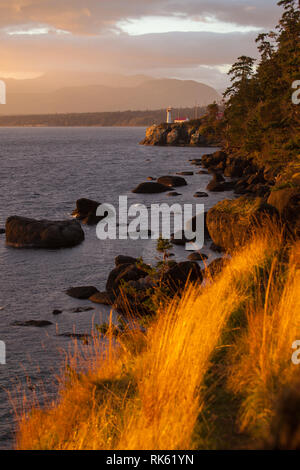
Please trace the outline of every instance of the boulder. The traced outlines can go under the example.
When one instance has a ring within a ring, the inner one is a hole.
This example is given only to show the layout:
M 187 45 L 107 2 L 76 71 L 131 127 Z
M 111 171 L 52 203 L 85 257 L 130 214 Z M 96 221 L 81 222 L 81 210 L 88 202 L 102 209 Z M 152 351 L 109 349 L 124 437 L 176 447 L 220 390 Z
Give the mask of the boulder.
M 257 172 L 248 177 L 247 182 L 248 185 L 257 184 L 261 184 L 265 183 L 265 180 L 262 172 L 260 171 L 258 172 Z
M 81 198 L 76 201 L 76 208 L 72 213 L 72 215 L 76 218 L 80 220 L 84 223 L 88 225 L 93 225 L 98 223 L 103 217 L 104 216 L 96 216 L 96 212 L 98 207 L 100 204 L 99 202 L 85 198 Z
M 270 205 L 277 209 L 282 219 L 288 224 L 289 228 L 299 236 L 300 234 L 300 192 L 299 187 L 287 187 L 285 188 L 279 189 L 271 191 L 267 201 Z
M 79 299 L 88 299 L 93 295 L 98 292 L 97 288 L 93 286 L 81 286 L 77 287 L 73 287 L 69 288 L 66 292 L 66 294 L 72 297 Z
M 90 297 L 89 296 L 89 300 L 94 303 L 106 305 L 111 305 L 113 304 L 112 300 L 110 296 L 107 292 L 97 292 Z
M 265 198 L 269 196 L 270 192 L 270 188 L 268 185 L 260 184 L 256 184 L 253 189 L 253 191 L 256 196 Z
M 16 321 L 11 324 L 13 326 L 17 326 L 34 327 L 46 327 L 52 325 L 52 322 L 45 320 L 28 320 L 28 321 L 21 322 L 23 321 Z
M 62 337 L 71 338 L 80 340 L 84 342 L 84 344 L 88 344 L 89 340 L 91 337 L 91 335 L 89 334 L 83 333 L 85 334 L 79 333 L 62 333 L 57 335 L 57 336 Z
M 223 188 L 222 183 L 224 180 L 224 178 L 218 173 L 213 173 L 213 177 L 211 181 L 209 183 L 206 188 L 207 190 L 212 192 L 223 191 Z
M 215 152 L 210 154 L 206 154 L 202 156 L 202 165 L 207 168 L 212 167 L 214 167 L 218 165 L 222 162 L 225 162 L 227 157 L 227 154 L 223 151 L 217 151 Z
M 52 312 L 53 315 L 58 315 L 63 313 L 63 311 L 59 309 L 54 309 Z
M 171 234 L 171 243 L 174 245 L 184 246 L 187 243 L 189 243 L 195 240 L 196 239 L 191 240 L 188 240 L 185 235 L 185 231 L 183 229 L 182 231 Z
M 106 290 L 112 298 L 116 298 L 119 291 L 122 283 L 130 281 L 136 281 L 148 275 L 148 273 L 139 268 L 134 264 L 123 264 L 114 268 L 110 273 L 107 280 L 106 285 Z
M 266 181 L 271 184 L 275 184 L 277 175 L 278 175 L 279 171 L 279 169 L 278 168 L 274 168 L 272 165 L 268 164 L 267 164 L 264 169 L 264 173 L 263 174 L 265 181 Z
M 214 277 L 221 273 L 221 272 L 225 266 L 228 262 L 228 259 L 224 258 L 218 258 L 214 260 L 207 266 L 206 267 L 204 273 L 205 273 L 205 277 Z
M 246 159 L 238 158 L 228 157 L 226 161 L 226 166 L 224 171 L 224 175 L 228 177 L 240 177 L 243 175 L 243 171 L 246 165 L 247 161 Z
M 200 165 L 202 164 L 202 159 L 200 158 L 196 159 L 194 159 L 190 160 L 190 161 L 192 165 L 197 165 L 195 166 Z
M 193 197 L 198 198 L 205 197 L 209 197 L 209 195 L 205 192 L 197 191 L 199 192 L 196 192 L 193 196 Z
M 148 194 L 161 193 L 170 190 L 169 186 L 164 185 L 159 182 L 145 182 L 140 184 L 131 192 L 135 193 Z
M 221 247 L 218 245 L 216 245 L 213 241 L 210 245 L 210 249 L 215 252 L 222 253 L 225 251 L 223 247 Z
M 189 260 L 194 261 L 203 261 L 207 259 L 208 257 L 208 256 L 199 252 L 193 252 L 195 253 L 191 253 L 188 257 Z
M 225 161 L 221 161 L 221 162 L 214 166 L 214 169 L 217 171 L 221 171 L 223 172 L 225 168 L 226 164 L 226 162 Z
M 223 177 L 217 173 L 214 173 L 213 179 L 210 182 L 207 186 L 206 190 L 213 192 L 220 192 L 224 191 L 233 190 L 235 186 L 235 182 L 220 182 Z
M 120 265 L 127 264 L 135 264 L 138 260 L 139 259 L 129 256 L 123 255 L 119 255 L 115 257 L 115 265 L 116 267 Z
M 168 176 L 163 176 L 158 178 L 157 182 L 163 185 L 171 187 L 176 187 L 188 185 L 185 179 L 179 176 L 172 176 L 166 175 Z
M 210 170 L 209 168 L 208 172 L 213 175 L 213 180 L 217 182 L 225 182 L 225 179 L 221 173 L 214 170 Z
M 181 262 L 174 265 L 164 274 L 163 279 L 163 283 L 169 286 L 172 290 L 176 291 L 179 289 L 183 289 L 188 281 L 193 282 L 201 282 L 203 278 L 201 270 L 197 262 L 189 261 L 184 261 L 186 262 Z
M 243 177 L 236 181 L 235 185 L 235 189 L 234 190 L 235 194 L 244 194 L 247 192 L 248 184 L 248 176 L 244 177 Z
M 274 216 L 277 212 L 274 208 L 264 202 L 262 198 L 254 198 L 250 199 L 243 196 L 234 200 L 224 200 L 218 203 L 207 212 L 207 228 L 214 243 L 219 246 L 230 252 L 242 245 L 250 238 L 253 231 L 253 228 L 261 224 L 266 216 Z
M 6 243 L 11 246 L 18 247 L 48 248 L 52 249 L 72 247 L 81 243 L 84 239 L 84 233 L 79 223 L 73 220 L 60 221 L 38 220 L 16 216 L 10 216 L 6 222 Z
M 92 307 L 85 306 L 83 307 L 77 307 L 70 309 L 70 312 L 75 313 L 80 313 L 94 310 L 94 308 Z
M 296 173 L 294 173 L 291 178 L 291 182 L 293 186 L 300 186 L 300 172 Z
M 194 175 L 194 172 L 192 171 L 181 171 L 183 172 L 178 172 L 175 174 L 185 176 L 190 176 Z
M 132 285 L 133 288 L 132 293 L 128 294 L 128 293 L 119 292 L 115 299 L 113 306 L 117 311 L 121 313 L 125 316 L 146 316 L 151 314 L 151 312 L 147 305 L 146 301 L 149 300 L 149 295 L 145 288 L 140 288 L 140 286 Z M 133 293 L 135 289 L 136 293 Z
M 192 231 L 196 231 L 197 227 L 197 219 L 200 217 L 202 217 L 202 215 L 194 215 L 187 223 L 188 226 L 191 227 Z M 210 236 L 207 227 L 206 220 L 207 216 L 207 212 L 205 212 L 204 215 L 204 238 L 206 239 L 210 239 Z

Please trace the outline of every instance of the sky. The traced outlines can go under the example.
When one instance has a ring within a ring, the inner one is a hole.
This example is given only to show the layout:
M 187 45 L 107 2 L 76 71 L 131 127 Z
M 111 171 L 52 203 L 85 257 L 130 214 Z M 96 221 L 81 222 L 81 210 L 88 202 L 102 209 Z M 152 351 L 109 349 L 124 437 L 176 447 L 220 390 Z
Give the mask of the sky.
M 218 89 L 223 89 L 227 84 L 227 71 L 239 55 L 247 55 L 256 56 L 255 38 L 260 32 L 273 30 L 282 12 L 276 0 L 60 0 L 0 0 L 0 77 L 27 78 L 34 77 L 44 73 L 65 71 L 75 73 L 79 71 L 130 74 L 144 74 L 156 77 L 168 77 L 201 81 Z

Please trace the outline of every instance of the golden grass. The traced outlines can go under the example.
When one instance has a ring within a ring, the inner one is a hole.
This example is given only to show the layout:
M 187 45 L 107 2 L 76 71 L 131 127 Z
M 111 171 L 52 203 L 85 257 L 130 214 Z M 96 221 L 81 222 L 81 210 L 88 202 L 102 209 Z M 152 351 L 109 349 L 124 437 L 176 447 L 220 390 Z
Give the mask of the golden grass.
M 68 367 L 68 379 L 61 387 L 58 400 L 42 410 L 36 406 L 28 413 L 24 412 L 20 417 L 16 443 L 17 449 L 115 449 L 134 450 L 139 449 L 168 450 L 193 448 L 193 432 L 200 412 L 205 405 L 204 380 L 217 347 L 232 346 L 228 385 L 234 392 L 245 394 L 245 400 L 241 415 L 241 427 L 246 429 L 250 422 L 271 416 L 276 390 L 271 388 L 275 375 L 280 386 L 292 380 L 291 345 L 295 339 L 296 329 L 294 310 L 299 304 L 297 285 L 299 274 L 295 267 L 295 262 L 291 261 L 288 280 L 278 282 L 285 285 L 282 297 L 278 298 L 279 287 L 273 273 L 278 273 L 275 259 L 282 242 L 280 231 L 270 226 L 268 231 L 262 232 L 245 248 L 237 253 L 213 282 L 208 281 L 204 287 L 189 286 L 180 300 L 175 300 L 161 310 L 145 334 L 134 328 L 115 341 L 109 331 L 103 349 L 103 338 L 95 337 L 93 343 L 84 354 L 75 355 Z M 221 345 L 220 340 L 227 327 L 231 314 L 241 307 L 247 308 L 248 326 L 233 345 Z M 260 394 L 264 397 L 271 389 L 272 397 L 262 401 L 255 412 L 256 406 L 249 405 L 250 396 Z M 261 271 L 272 265 L 270 278 L 265 287 Z M 264 288 L 268 292 L 264 309 Z M 78 369 L 86 371 L 77 373 Z
M 244 398 L 240 413 L 240 429 L 250 431 L 267 440 L 269 431 L 269 425 L 274 417 L 281 392 L 293 385 L 299 375 L 299 370 L 291 361 L 293 341 L 300 338 L 300 281 L 299 258 L 299 245 L 295 245 L 290 257 L 289 271 L 281 274 L 278 259 L 274 257 L 266 291 L 266 298 L 263 306 L 256 308 L 251 307 L 247 313 L 247 328 L 235 344 L 229 358 L 230 370 L 228 383 L 231 390 L 235 393 L 241 393 Z

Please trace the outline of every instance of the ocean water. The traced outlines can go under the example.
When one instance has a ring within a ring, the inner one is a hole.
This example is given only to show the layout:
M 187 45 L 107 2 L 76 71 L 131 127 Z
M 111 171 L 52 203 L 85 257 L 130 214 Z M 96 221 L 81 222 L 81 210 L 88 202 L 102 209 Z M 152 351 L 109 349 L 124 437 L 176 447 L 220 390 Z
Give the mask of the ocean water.
M 134 194 L 130 191 L 149 176 L 155 177 L 200 168 L 192 166 L 188 160 L 215 151 L 211 148 L 147 147 L 138 145 L 145 133 L 145 128 L 0 128 L 0 170 L 1 180 L 0 228 L 4 227 L 7 216 L 15 215 L 56 220 L 68 219 L 78 198 L 85 197 L 117 205 L 119 195 L 128 195 L 128 204 L 175 203 L 205 203 L 205 211 L 224 197 L 224 193 L 211 193 L 208 198 L 198 199 L 193 198 L 194 191 L 204 191 L 211 177 L 206 175 L 185 176 L 189 185 L 176 189 L 182 196 L 170 198 L 163 194 L 146 195 Z M 78 247 L 58 250 L 17 249 L 6 246 L 5 235 L 0 235 L 0 340 L 6 343 L 6 365 L 0 365 L 0 448 L 12 448 L 14 440 L 14 414 L 10 396 L 29 382 L 39 390 L 42 383 L 49 396 L 55 396 L 56 388 L 54 378 L 62 361 L 62 352 L 68 349 L 72 340 L 56 335 L 65 332 L 90 333 L 93 323 L 107 322 L 110 311 L 107 307 L 68 297 L 64 292 L 69 286 L 84 285 L 94 285 L 103 291 L 108 274 L 114 266 L 114 257 L 119 254 L 142 256 L 147 262 L 154 262 L 156 255 L 156 242 L 152 240 L 97 240 L 95 227 L 83 226 L 86 240 Z M 50 320 L 54 324 L 46 328 L 22 327 L 11 326 L 13 322 L 31 320 Z M 186 260 L 189 253 L 182 247 L 174 247 L 175 260 Z M 71 313 L 71 308 L 91 305 L 95 310 L 79 313 Z M 210 261 L 216 256 L 205 246 L 203 252 L 208 254 Z M 56 317 L 51 312 L 58 308 L 64 312 Z

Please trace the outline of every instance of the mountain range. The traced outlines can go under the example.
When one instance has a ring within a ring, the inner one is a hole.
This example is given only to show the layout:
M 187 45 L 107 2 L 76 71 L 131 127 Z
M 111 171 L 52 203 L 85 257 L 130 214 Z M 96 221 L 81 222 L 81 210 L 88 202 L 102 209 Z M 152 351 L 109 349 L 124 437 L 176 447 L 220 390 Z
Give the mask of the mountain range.
M 12 79 L 4 79 L 7 90 L 6 105 L 0 105 L 0 115 L 16 115 L 66 113 L 109 112 L 132 110 L 152 110 L 165 108 L 171 106 L 178 108 L 183 107 L 204 106 L 215 101 L 220 101 L 221 97 L 215 89 L 202 83 L 191 80 L 183 80 L 164 78 L 158 79 L 144 75 L 123 76 L 125 75 L 82 73 L 49 73 L 36 78 L 20 80 Z

